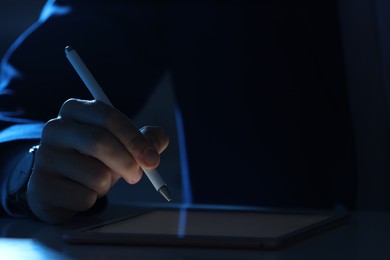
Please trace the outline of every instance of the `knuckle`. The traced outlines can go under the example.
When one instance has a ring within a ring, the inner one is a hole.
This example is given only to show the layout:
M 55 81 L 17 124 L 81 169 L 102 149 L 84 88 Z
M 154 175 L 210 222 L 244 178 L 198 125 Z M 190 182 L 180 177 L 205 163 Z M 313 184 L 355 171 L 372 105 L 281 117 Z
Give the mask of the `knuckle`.
M 88 140 L 88 144 L 87 146 L 90 151 L 95 154 L 100 154 L 109 149 L 110 145 L 110 139 L 108 135 L 103 129 L 95 128 L 89 132 L 87 136 Z
M 59 115 L 66 118 L 71 118 L 73 117 L 82 110 L 87 110 L 92 106 L 96 105 L 96 101 L 78 99 L 74 98 L 69 98 L 71 99 L 66 100 L 62 105 L 59 112 Z
M 63 104 L 63 106 L 73 106 L 80 103 L 80 100 L 75 98 L 70 98 L 66 100 Z
M 61 119 L 59 118 L 54 118 L 56 119 L 52 119 L 45 123 L 45 124 L 42 131 L 42 138 L 41 138 L 43 143 L 50 140 L 54 137 L 57 132 L 58 128 L 61 127 L 62 123 L 63 123 Z
M 67 100 L 62 104 L 59 114 L 62 115 L 68 115 L 72 110 L 73 112 L 74 108 L 80 104 L 80 100 L 75 98 L 71 98 Z

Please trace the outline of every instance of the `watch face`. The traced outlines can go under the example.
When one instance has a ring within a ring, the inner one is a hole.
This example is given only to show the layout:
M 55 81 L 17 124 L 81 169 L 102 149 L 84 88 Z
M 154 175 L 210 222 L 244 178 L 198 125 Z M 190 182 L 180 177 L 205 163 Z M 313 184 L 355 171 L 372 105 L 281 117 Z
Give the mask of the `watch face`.
M 10 177 L 7 184 L 7 191 L 9 195 L 16 193 L 25 183 L 28 179 L 33 165 L 34 159 L 34 154 L 30 152 L 28 152 L 17 165 L 14 171 Z

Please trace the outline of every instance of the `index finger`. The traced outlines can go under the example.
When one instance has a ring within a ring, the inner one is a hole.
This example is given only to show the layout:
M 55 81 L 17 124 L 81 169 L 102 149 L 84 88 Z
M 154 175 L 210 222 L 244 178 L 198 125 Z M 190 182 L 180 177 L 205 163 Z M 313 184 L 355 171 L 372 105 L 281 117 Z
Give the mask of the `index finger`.
M 115 108 L 98 101 L 90 101 L 75 99 L 68 99 L 61 108 L 59 115 L 64 118 L 67 118 L 84 123 L 90 124 L 105 128 L 113 134 L 133 157 L 140 166 L 146 169 L 154 169 L 159 165 L 160 157 L 154 146 L 140 131 L 129 118 Z M 80 110 L 84 111 L 83 113 L 79 113 Z

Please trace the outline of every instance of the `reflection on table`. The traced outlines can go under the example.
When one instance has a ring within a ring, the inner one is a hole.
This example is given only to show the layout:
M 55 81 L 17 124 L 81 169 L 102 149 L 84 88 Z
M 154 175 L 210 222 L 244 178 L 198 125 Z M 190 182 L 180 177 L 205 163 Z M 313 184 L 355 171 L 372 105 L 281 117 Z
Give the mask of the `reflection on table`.
M 95 216 L 81 216 L 69 223 L 62 225 L 49 225 L 35 220 L 23 219 L 0 219 L 0 259 L 128 259 L 240 259 L 356 259 L 390 259 L 390 251 L 388 247 L 390 240 L 390 213 L 378 212 L 354 212 L 348 224 L 277 251 L 204 249 L 200 248 L 147 247 L 117 246 L 87 245 L 72 245 L 65 242 L 62 238 L 62 234 L 68 231 L 99 223 L 103 221 L 131 214 L 136 214 L 139 210 L 126 206 L 112 205 L 100 214 Z

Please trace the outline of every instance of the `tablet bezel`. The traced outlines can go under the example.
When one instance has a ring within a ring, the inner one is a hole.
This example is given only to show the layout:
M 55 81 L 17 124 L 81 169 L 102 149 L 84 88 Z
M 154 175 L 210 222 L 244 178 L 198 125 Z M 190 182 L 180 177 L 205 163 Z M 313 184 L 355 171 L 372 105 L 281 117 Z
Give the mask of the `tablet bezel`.
M 246 237 L 206 236 L 188 235 L 181 237 L 174 235 L 148 234 L 127 234 L 91 232 L 95 229 L 112 224 L 127 220 L 131 218 L 139 217 L 149 212 L 156 210 L 174 210 L 179 211 L 183 209 L 179 207 L 155 207 L 142 209 L 140 213 L 111 220 L 63 234 L 63 239 L 70 244 L 87 244 L 110 245 L 150 246 L 161 247 L 159 246 L 180 247 L 226 248 L 239 249 L 258 249 L 273 250 L 282 248 L 347 223 L 351 212 L 345 210 L 337 211 L 307 210 L 262 209 L 257 209 L 253 208 L 249 209 L 217 209 L 197 207 L 185 207 L 189 210 L 229 212 L 254 212 L 276 214 L 300 214 L 329 215 L 326 219 L 322 220 L 281 236 L 275 238 L 269 237 L 258 237 L 260 238 Z

